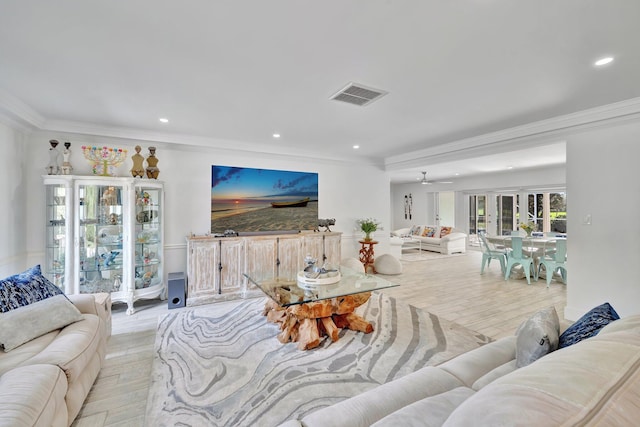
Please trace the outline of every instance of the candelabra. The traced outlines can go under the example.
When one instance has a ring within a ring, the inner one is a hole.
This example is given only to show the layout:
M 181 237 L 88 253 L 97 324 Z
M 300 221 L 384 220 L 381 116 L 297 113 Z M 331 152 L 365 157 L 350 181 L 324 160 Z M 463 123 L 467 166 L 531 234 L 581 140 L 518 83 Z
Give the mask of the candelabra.
M 94 175 L 109 176 L 115 176 L 115 169 L 126 160 L 127 149 L 116 148 L 88 146 L 81 146 L 85 158 L 92 163 L 92 171 Z

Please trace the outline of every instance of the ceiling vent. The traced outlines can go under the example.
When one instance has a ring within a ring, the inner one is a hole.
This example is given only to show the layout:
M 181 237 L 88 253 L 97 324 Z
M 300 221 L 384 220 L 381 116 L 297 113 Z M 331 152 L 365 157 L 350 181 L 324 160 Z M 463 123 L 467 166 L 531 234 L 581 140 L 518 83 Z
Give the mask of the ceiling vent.
M 360 106 L 365 106 L 387 94 L 388 92 L 372 88 L 360 84 L 350 83 L 345 87 L 331 97 L 330 99 Z

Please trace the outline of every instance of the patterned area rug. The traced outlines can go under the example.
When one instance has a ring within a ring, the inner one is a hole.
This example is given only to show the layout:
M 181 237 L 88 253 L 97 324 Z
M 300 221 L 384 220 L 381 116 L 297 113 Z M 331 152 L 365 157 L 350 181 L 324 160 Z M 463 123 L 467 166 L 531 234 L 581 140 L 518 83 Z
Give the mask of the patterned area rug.
M 489 338 L 385 295 L 374 293 L 368 302 L 356 311 L 374 324 L 375 332 L 368 334 L 345 330 L 335 344 L 326 338 L 318 349 L 299 351 L 293 343 L 283 345 L 277 340 L 278 326 L 268 322 L 261 314 L 265 299 L 256 299 L 218 303 L 167 314 L 160 318 L 155 346 L 155 355 L 145 421 L 146 426 L 276 426 L 289 419 L 302 417 L 308 413 L 355 395 L 428 365 L 435 365 L 488 342 Z

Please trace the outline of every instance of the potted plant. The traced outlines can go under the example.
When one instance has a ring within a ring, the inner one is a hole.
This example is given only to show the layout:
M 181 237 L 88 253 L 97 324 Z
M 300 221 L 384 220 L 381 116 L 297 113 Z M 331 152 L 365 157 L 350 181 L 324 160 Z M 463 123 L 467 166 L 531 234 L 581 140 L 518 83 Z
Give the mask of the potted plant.
M 528 238 L 529 236 L 530 238 L 532 231 L 536 230 L 537 227 L 535 223 L 530 221 L 526 223 L 520 224 L 520 229 L 524 230 L 527 234 Z
M 364 241 L 372 241 L 371 234 L 372 233 L 378 230 L 382 230 L 381 224 L 373 218 L 367 218 L 365 219 L 359 219 L 356 221 L 359 226 L 361 231 L 365 233 Z

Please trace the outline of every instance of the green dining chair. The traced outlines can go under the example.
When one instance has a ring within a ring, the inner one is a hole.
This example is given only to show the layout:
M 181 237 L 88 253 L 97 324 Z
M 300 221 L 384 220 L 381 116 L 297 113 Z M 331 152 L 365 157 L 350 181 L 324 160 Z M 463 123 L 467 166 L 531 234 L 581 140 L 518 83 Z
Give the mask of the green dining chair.
M 534 266 L 534 262 L 533 258 L 524 255 L 522 247 L 522 237 L 511 235 L 511 250 L 507 254 L 507 263 L 505 271 L 505 280 L 508 280 L 513 266 L 521 265 L 523 266 L 528 285 L 532 284 L 530 279 L 532 267 Z M 534 278 L 537 279 L 537 271 L 533 267 Z
M 480 245 L 482 249 L 483 254 L 481 268 L 481 274 L 485 273 L 484 272 L 485 266 L 490 266 L 491 259 L 497 259 L 500 263 L 502 274 L 506 273 L 505 272 L 506 264 L 506 251 L 503 249 L 498 249 L 493 245 L 488 242 L 484 233 L 478 233 L 480 241 Z
M 566 266 L 566 239 L 558 239 L 556 242 L 555 252 L 540 259 L 537 276 L 540 270 L 544 265 L 546 276 L 547 287 L 549 287 L 553 274 L 559 269 L 564 284 L 566 284 L 567 271 Z

